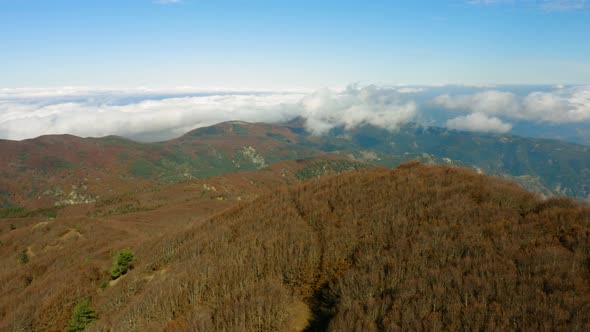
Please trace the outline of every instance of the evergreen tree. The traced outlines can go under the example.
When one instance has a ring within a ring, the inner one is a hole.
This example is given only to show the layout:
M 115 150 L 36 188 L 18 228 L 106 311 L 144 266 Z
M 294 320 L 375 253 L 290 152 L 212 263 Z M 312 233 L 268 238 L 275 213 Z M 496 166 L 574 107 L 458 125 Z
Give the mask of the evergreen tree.
M 133 252 L 129 249 L 122 249 L 118 254 L 111 270 L 111 278 L 115 279 L 125 274 L 128 270 L 132 262 L 135 260 Z
M 98 317 L 95 311 L 91 308 L 89 300 L 86 300 L 76 305 L 73 312 L 72 317 L 68 323 L 67 330 L 69 332 L 76 332 L 83 331 L 91 322 L 95 321 Z

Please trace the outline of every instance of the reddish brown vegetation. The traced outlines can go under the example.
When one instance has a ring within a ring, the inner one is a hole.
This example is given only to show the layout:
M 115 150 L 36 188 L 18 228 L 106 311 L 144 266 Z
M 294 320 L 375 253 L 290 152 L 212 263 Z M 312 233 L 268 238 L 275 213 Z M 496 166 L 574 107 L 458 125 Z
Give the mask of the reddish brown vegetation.
M 88 296 L 100 317 L 90 330 L 182 330 L 277 331 L 300 330 L 307 326 L 311 330 L 489 330 L 590 330 L 590 208 L 562 198 L 542 200 L 512 184 L 459 169 L 410 163 L 393 170 L 382 169 L 350 173 L 278 190 L 204 221 L 197 221 L 187 229 L 167 230 L 163 236 L 140 236 L 133 242 L 123 230 L 106 231 L 101 218 L 79 222 L 83 237 L 63 255 L 39 255 L 24 265 L 18 263 L 18 254 L 35 240 L 63 237 L 71 225 L 59 220 L 49 228 L 19 228 L 8 235 L 3 223 L 0 286 L 0 329 L 62 330 L 77 300 Z M 125 246 L 134 248 L 137 260 L 135 268 L 113 285 L 101 291 L 99 286 L 112 262 L 112 250 Z M 19 232 L 45 232 L 44 236 L 19 236 Z M 154 226 L 163 227 L 164 221 L 154 221 Z M 118 225 L 114 219 L 108 225 Z
M 164 142 L 144 144 L 115 136 L 96 138 L 83 138 L 70 135 L 51 135 L 20 141 L 0 140 L 0 208 L 16 205 L 32 209 L 53 207 L 55 203 L 71 198 L 70 193 L 74 191 L 91 199 L 110 196 L 119 191 L 140 190 L 167 182 L 176 182 L 192 177 L 185 164 L 191 161 L 201 166 L 193 165 L 192 172 L 198 169 L 204 171 L 210 168 L 218 171 L 205 177 L 223 174 L 239 170 L 230 160 L 245 147 L 254 147 L 258 153 L 275 156 L 273 162 L 310 156 L 325 155 L 317 149 L 309 147 L 303 151 L 293 148 L 301 139 L 286 126 L 263 124 L 246 124 L 236 125 L 232 121 L 192 131 L 176 139 Z M 172 169 L 168 175 L 175 174 L 174 178 L 161 178 L 160 169 L 152 165 L 160 162 Z M 134 164 L 149 166 L 134 173 Z M 241 127 L 247 134 L 236 133 L 234 127 Z M 212 159 L 216 162 L 210 165 Z

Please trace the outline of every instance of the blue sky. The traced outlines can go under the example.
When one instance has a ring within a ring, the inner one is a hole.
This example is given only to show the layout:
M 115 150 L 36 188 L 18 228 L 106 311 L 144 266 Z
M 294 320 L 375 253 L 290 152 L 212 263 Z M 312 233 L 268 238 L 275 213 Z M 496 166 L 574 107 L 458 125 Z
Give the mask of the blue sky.
M 0 87 L 104 86 L 108 87 L 171 86 L 281 88 L 340 86 L 353 82 L 376 84 L 435 84 L 450 83 L 473 84 L 498 83 L 590 83 L 590 1 L 577 0 L 385 1 L 253 1 L 187 0 L 165 4 L 150 0 L 84 1 L 48 0 L 0 0 Z

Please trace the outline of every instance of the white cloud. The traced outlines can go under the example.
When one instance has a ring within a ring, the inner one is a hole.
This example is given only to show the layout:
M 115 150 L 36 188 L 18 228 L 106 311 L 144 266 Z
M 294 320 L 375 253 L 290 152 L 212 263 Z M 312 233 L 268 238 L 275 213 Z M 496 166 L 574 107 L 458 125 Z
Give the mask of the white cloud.
M 442 95 L 434 99 L 434 104 L 438 105 L 447 109 L 465 111 L 471 113 L 481 113 L 489 115 L 496 115 L 514 119 L 553 123 L 573 123 L 590 120 L 590 86 L 579 86 L 575 87 L 558 89 L 548 92 L 532 92 L 522 98 L 513 93 L 492 90 L 469 95 L 452 96 L 448 95 Z
M 526 96 L 523 101 L 522 111 L 525 119 L 538 120 L 554 123 L 572 123 L 590 120 L 590 86 L 578 87 L 567 89 L 563 89 L 552 92 L 534 92 Z
M 25 139 L 47 134 L 71 134 L 84 137 L 93 136 L 119 135 L 144 140 L 163 140 L 179 136 L 192 129 L 232 120 L 255 122 L 280 123 L 299 116 L 305 119 L 306 129 L 315 134 L 323 134 L 337 126 L 352 128 L 364 124 L 368 124 L 392 130 L 409 121 L 444 124 L 447 118 L 433 123 L 433 115 L 426 109 L 420 113 L 414 99 L 423 101 L 422 87 L 399 86 L 385 87 L 370 86 L 364 87 L 351 86 L 345 89 L 324 89 L 313 92 L 308 90 L 266 91 L 214 89 L 202 89 L 187 87 L 168 89 L 151 89 L 147 88 L 119 89 L 72 87 L 53 89 L 0 89 L 0 138 L 11 139 Z M 510 120 L 517 120 L 555 124 L 578 124 L 590 120 L 590 86 L 564 86 L 541 92 L 533 92 L 522 96 L 511 92 L 488 90 L 466 95 L 456 95 L 444 94 L 435 98 L 433 103 L 450 110 L 462 111 L 446 123 L 450 128 L 492 132 L 505 132 L 510 130 Z M 455 87 L 449 87 L 449 91 L 456 91 Z
M 481 113 L 473 113 L 465 116 L 461 116 L 451 119 L 446 122 L 447 127 L 453 129 L 471 131 L 483 132 L 500 133 L 504 133 L 510 131 L 512 127 L 510 124 L 504 122 L 496 117 L 491 117 L 485 114 Z
M 399 88 L 396 90 L 400 93 L 417 93 L 424 92 L 425 90 L 425 88 L 420 88 L 406 87 L 402 87 L 404 88 Z
M 11 139 L 22 139 L 48 134 L 72 134 L 85 137 L 90 136 L 96 137 L 114 134 L 131 137 L 142 135 L 152 132 L 159 133 L 157 139 L 165 139 L 178 136 L 192 129 L 230 120 L 240 120 L 272 122 L 284 121 L 293 116 L 283 104 L 287 103 L 294 104 L 303 97 L 298 94 L 222 94 L 154 99 L 145 98 L 136 101 L 137 96 L 122 94 L 106 102 L 92 95 L 73 102 L 58 100 L 51 101 L 34 99 L 8 100 L 0 100 L 0 137 Z M 124 102 L 125 98 L 130 98 L 132 102 Z
M 411 121 L 416 114 L 417 108 L 413 101 L 404 101 L 396 90 L 370 86 L 360 89 L 352 86 L 341 92 L 337 92 L 327 89 L 320 90 L 307 96 L 301 101 L 302 111 L 301 116 L 307 119 L 306 126 L 312 133 L 322 134 L 335 127 L 340 126 L 350 129 L 362 124 L 368 124 L 392 130 L 396 129 L 401 124 Z
M 488 114 L 497 114 L 512 113 L 518 110 L 518 102 L 516 97 L 513 93 L 490 90 L 469 95 L 454 96 L 448 95 L 442 95 L 437 97 L 434 101 L 437 105 L 450 109 L 466 110 Z
M 366 123 L 394 130 L 399 124 L 410 121 L 416 111 L 415 103 L 402 101 L 402 95 L 394 90 L 370 86 L 363 88 L 352 87 L 339 91 L 324 89 L 311 94 L 295 91 L 279 92 L 225 91 L 203 92 L 189 88 L 161 90 L 145 89 L 129 89 L 121 90 L 78 88 L 44 89 L 0 89 L 0 138 L 11 139 L 23 139 L 49 134 L 68 134 L 97 137 L 115 134 L 130 137 L 141 137 L 148 140 L 167 139 L 179 136 L 192 129 L 231 120 L 274 123 L 283 122 L 298 116 L 305 118 L 307 127 L 312 133 L 321 134 L 336 126 L 345 126 L 349 128 Z

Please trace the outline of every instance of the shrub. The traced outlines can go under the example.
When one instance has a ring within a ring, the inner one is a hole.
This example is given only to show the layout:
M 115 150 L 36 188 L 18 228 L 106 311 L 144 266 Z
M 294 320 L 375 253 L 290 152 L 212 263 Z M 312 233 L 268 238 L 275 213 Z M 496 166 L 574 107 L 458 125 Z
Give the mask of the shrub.
M 17 206 L 8 206 L 10 207 L 1 208 L 0 211 L 0 218 L 17 218 L 22 216 L 27 211 L 25 208 Z M 14 226 L 12 223 L 11 226 Z M 12 227 L 11 228 L 12 231 Z
M 91 308 L 89 300 L 85 300 L 75 306 L 73 312 L 72 317 L 69 322 L 66 330 L 69 332 L 74 332 L 83 331 L 87 326 L 98 318 L 96 312 Z
M 19 258 L 20 263 L 23 264 L 27 264 L 29 262 L 29 258 L 26 252 L 27 251 L 23 251 L 21 254 L 21 256 Z
M 109 283 L 108 281 L 103 281 L 100 285 L 99 287 L 102 289 L 106 289 L 108 287 Z
M 119 251 L 111 269 L 111 278 L 115 279 L 126 273 L 134 260 L 134 255 L 132 249 L 124 249 Z

